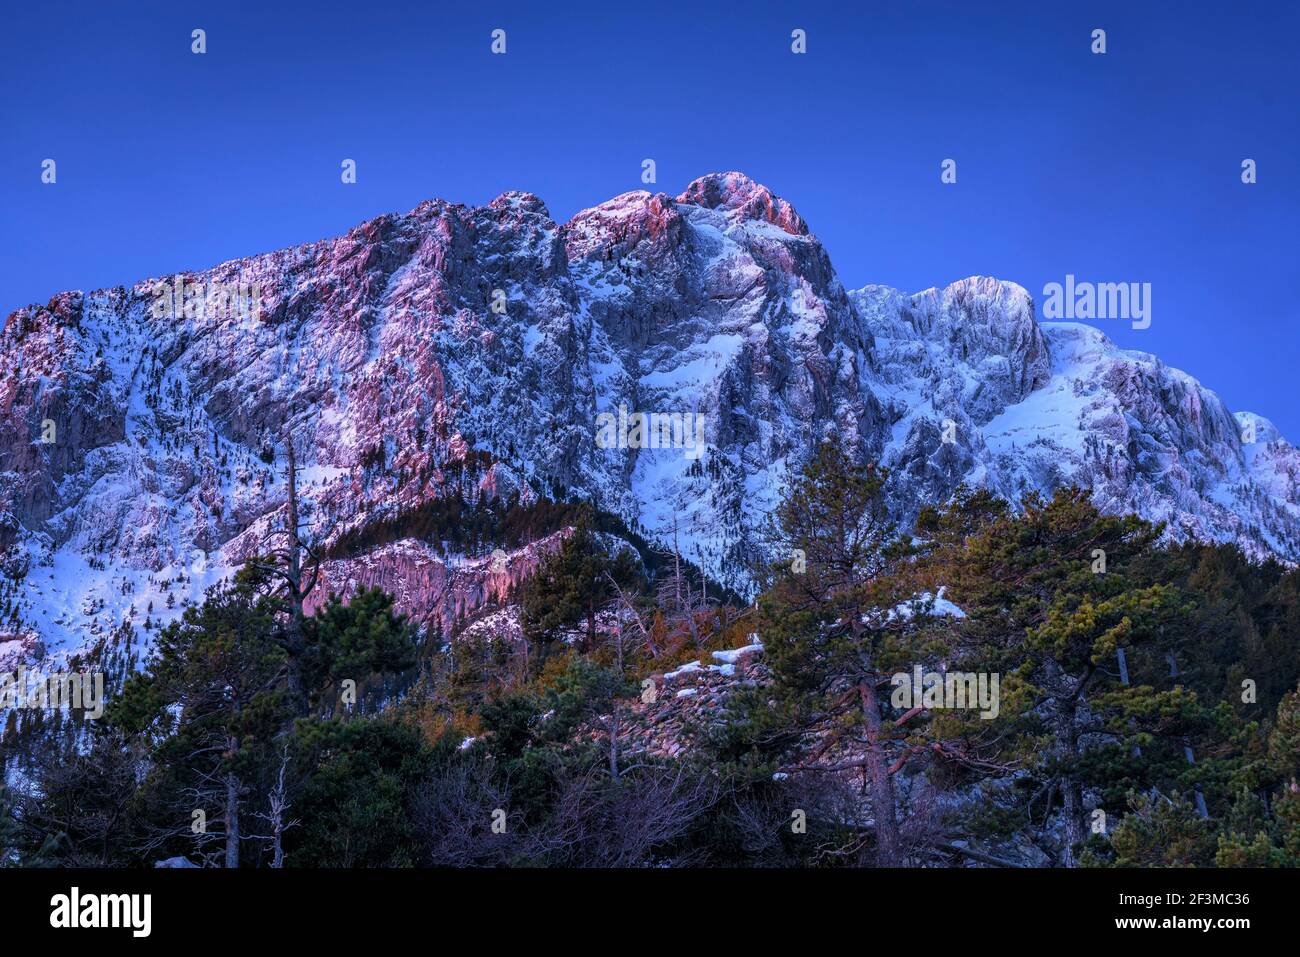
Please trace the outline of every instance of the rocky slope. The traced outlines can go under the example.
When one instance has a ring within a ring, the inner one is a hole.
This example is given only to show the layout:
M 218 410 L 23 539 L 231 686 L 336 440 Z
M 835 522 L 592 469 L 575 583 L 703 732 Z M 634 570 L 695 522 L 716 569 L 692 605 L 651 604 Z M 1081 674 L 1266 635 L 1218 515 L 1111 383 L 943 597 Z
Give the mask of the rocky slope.
M 511 192 L 478 209 L 436 200 L 364 223 L 343 236 L 185 274 L 187 283 L 258 285 L 262 315 L 158 318 L 152 308 L 159 278 L 91 293 L 72 292 L 10 315 L 0 336 L 0 517 L 0 642 L 43 640 L 50 649 L 74 647 L 129 620 L 138 628 L 164 620 L 270 538 L 284 520 L 286 440 L 297 447 L 306 520 L 332 556 L 325 580 L 340 591 L 364 583 L 390 588 L 421 621 L 441 628 L 502 595 L 532 568 L 554 529 L 500 543 L 456 534 L 453 508 L 529 507 L 546 498 L 590 498 L 654 541 L 673 538 L 720 581 L 744 589 L 747 562 L 761 550 L 761 529 L 788 476 L 821 437 L 834 435 L 894 470 L 889 493 L 900 523 L 963 482 L 988 485 L 1009 496 L 1070 481 L 1090 487 L 1103 508 L 1169 521 L 1171 534 L 1237 541 L 1253 555 L 1300 559 L 1300 454 L 1263 419 L 1229 411 L 1217 395 L 1151 356 L 1117 349 L 1100 332 L 1077 324 L 1035 322 L 1032 298 L 1016 284 L 976 277 L 910 296 L 878 285 L 847 291 L 820 243 L 790 204 L 738 172 L 703 176 L 676 198 L 635 190 L 556 223 L 536 195 Z M 599 417 L 639 412 L 702 417 L 704 449 L 601 447 Z

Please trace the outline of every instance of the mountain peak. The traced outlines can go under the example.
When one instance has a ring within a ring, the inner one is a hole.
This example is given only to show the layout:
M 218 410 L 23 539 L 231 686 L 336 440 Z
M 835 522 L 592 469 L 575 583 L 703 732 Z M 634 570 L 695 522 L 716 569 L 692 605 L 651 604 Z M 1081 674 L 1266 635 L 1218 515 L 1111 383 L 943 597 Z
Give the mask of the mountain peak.
M 489 203 L 489 208 L 497 211 L 506 210 L 527 213 L 535 213 L 549 218 L 550 214 L 543 200 L 535 194 L 527 191 L 509 190 L 503 192 Z
M 677 197 L 677 201 L 724 212 L 732 222 L 749 219 L 769 222 L 794 235 L 807 235 L 809 231 L 807 225 L 790 203 L 774 194 L 770 189 L 740 172 L 731 171 L 707 174 L 696 179 Z
M 338 238 L 186 272 L 184 309 L 157 314 L 154 282 L 54 297 L 48 305 L 15 312 L 0 335 L 0 472 L 0 582 L 22 609 L 15 630 L 40 634 L 50 647 L 74 648 L 118 628 L 172 620 L 284 522 L 284 440 L 294 440 L 303 508 L 333 555 L 329 584 L 377 585 L 402 596 L 401 610 L 444 630 L 495 594 L 463 561 L 487 556 L 454 551 L 469 541 L 433 542 L 424 533 L 462 499 L 522 508 L 545 497 L 592 502 L 661 546 L 674 540 L 720 583 L 744 593 L 754 585 L 747 569 L 764 556 L 763 523 L 822 435 L 843 435 L 861 459 L 879 461 L 893 476 L 884 491 L 892 519 L 905 528 L 922 505 L 946 501 L 962 483 L 1012 500 L 1067 483 L 1088 487 L 1105 510 L 1164 520 L 1175 533 L 1238 543 L 1250 556 L 1300 560 L 1300 454 L 1264 420 L 1238 416 L 1196 381 L 1081 324 L 1035 322 L 1032 296 L 1017 284 L 977 275 L 912 295 L 882 286 L 845 291 L 827 255 L 790 204 L 738 171 L 699 177 L 678 198 L 639 189 L 611 198 L 557 226 L 533 193 L 506 191 L 484 207 L 429 200 L 407 215 L 380 215 Z M 697 423 L 692 441 L 636 447 L 600 445 L 596 422 L 635 413 Z M 263 307 L 249 316 L 232 307 L 221 286 L 247 286 Z
M 1243 434 L 1252 434 L 1254 442 L 1267 443 L 1281 440 L 1285 441 L 1280 432 L 1271 420 L 1252 412 L 1246 411 L 1239 411 L 1234 414 L 1237 423 L 1243 430 Z

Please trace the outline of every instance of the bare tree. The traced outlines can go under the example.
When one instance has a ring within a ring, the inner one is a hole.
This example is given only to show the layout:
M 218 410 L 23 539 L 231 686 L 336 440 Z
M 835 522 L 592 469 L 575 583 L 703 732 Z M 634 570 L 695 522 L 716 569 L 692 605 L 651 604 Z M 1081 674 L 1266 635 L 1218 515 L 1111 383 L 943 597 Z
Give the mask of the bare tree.
M 509 782 L 494 782 L 490 763 L 455 762 L 450 768 L 428 781 L 416 801 L 416 824 L 426 840 L 425 862 L 437 866 L 495 866 L 523 862 L 540 865 L 578 867 L 633 867 L 655 863 L 681 865 L 692 863 L 686 854 L 658 861 L 653 856 L 687 833 L 697 820 L 715 806 L 723 793 L 720 783 L 711 775 L 691 774 L 683 766 L 645 768 L 614 782 L 596 765 L 566 771 L 557 783 L 556 801 L 544 820 L 525 823 L 506 815 L 504 832 L 491 831 L 492 811 L 509 809 Z
M 674 516 L 671 550 L 660 550 L 660 554 L 671 563 L 672 572 L 660 582 L 657 591 L 657 598 L 669 621 L 675 626 L 685 627 L 697 649 L 702 645 L 702 637 L 699 626 L 699 615 L 709 607 L 703 575 L 700 576 L 701 584 L 698 590 L 693 586 L 687 570 L 682 561 L 678 540 L 678 524 Z
M 33 844 L 43 843 L 60 851 L 59 863 L 74 867 L 107 867 L 123 863 L 114 857 L 113 846 L 120 845 L 144 766 L 141 745 L 112 730 L 83 749 L 75 742 L 48 741 L 47 746 L 34 749 L 14 793 L 17 823 L 33 838 Z M 185 833 L 179 826 L 166 835 L 169 840 Z
M 281 758 L 277 771 L 275 782 L 268 794 L 268 812 L 258 812 L 255 816 L 267 823 L 270 828 L 270 835 L 250 835 L 253 839 L 270 841 L 272 854 L 271 868 L 283 868 L 283 836 L 286 831 L 300 823 L 299 819 L 285 820 L 290 806 L 286 777 L 289 764 L 288 743 L 283 743 L 281 751 Z
M 510 818 L 510 782 L 499 783 L 493 780 L 488 764 L 471 761 L 454 761 L 447 769 L 429 778 L 415 797 L 413 813 L 417 830 L 424 839 L 424 864 L 438 867 L 497 866 L 511 863 L 517 856 L 521 838 L 520 825 Z M 496 811 L 504 812 L 503 829 L 498 833 L 492 828 Z
M 305 541 L 302 536 L 298 502 L 296 453 L 292 436 L 286 433 L 287 473 L 286 520 L 284 530 L 284 543 L 278 547 L 263 548 L 259 556 L 249 561 L 248 565 L 261 571 L 278 582 L 277 590 L 288 604 L 289 612 L 283 631 L 283 644 L 287 657 L 287 680 L 297 711 L 304 715 L 308 709 L 308 692 L 302 674 L 302 658 L 306 649 L 302 626 L 305 603 L 319 582 L 322 560 L 318 544 L 328 538 L 327 533 L 319 536 L 315 542 Z M 274 533 L 262 544 L 270 546 Z
M 617 621 L 618 637 L 617 657 L 620 673 L 623 669 L 623 650 L 622 617 L 630 617 L 635 625 L 641 642 L 653 658 L 658 658 L 660 651 L 642 610 L 638 608 L 633 599 L 620 585 L 611 573 L 606 571 L 605 576 L 615 595 L 613 605 L 622 612 Z

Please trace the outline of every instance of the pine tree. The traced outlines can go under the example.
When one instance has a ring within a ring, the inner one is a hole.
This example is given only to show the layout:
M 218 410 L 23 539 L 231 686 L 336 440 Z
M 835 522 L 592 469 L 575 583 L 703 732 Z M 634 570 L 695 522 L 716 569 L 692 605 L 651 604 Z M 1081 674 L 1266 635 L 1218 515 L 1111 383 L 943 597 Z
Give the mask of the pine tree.
M 193 811 L 221 818 L 221 831 L 204 828 L 194 836 L 200 853 L 219 838 L 223 847 L 220 857 L 226 868 L 239 867 L 241 848 L 241 811 L 246 799 L 246 782 L 267 758 L 273 741 L 290 718 L 290 701 L 284 684 L 285 654 L 277 639 L 276 614 L 283 612 L 279 603 L 264 594 L 256 577 L 249 575 L 234 584 L 211 588 L 203 605 L 187 609 L 181 618 L 160 631 L 153 656 L 143 671 L 128 682 L 119 701 L 110 708 L 109 719 L 130 733 L 148 733 L 158 742 L 153 757 L 159 769 L 152 782 L 165 809 L 160 827 L 161 836 L 191 834 Z
M 394 597 L 378 589 L 362 589 L 345 602 L 332 593 L 327 602 L 301 623 L 302 644 L 301 681 L 311 701 L 315 702 L 324 688 L 348 679 L 361 683 L 375 675 L 400 673 L 414 666 L 418 639 L 414 627 L 405 617 L 394 611 Z
M 1112 860 L 1107 861 L 1093 856 L 1091 847 L 1083 854 L 1081 863 L 1094 865 L 1101 864 L 1124 867 L 1189 867 L 1214 865 L 1215 839 L 1213 826 L 1199 815 L 1191 802 L 1177 792 L 1169 797 L 1157 794 L 1134 794 L 1130 795 L 1131 810 L 1110 834 L 1110 844 L 1114 851 Z
M 887 699 L 883 692 L 891 673 L 912 664 L 906 639 L 899 636 L 901 621 L 889 622 L 879 611 L 897 604 L 901 583 L 890 575 L 901 553 L 882 495 L 885 472 L 868 466 L 856 466 L 839 445 L 829 441 L 819 447 L 778 508 L 772 538 L 778 564 L 769 570 L 773 583 L 760 598 L 758 630 L 763 636 L 766 660 L 773 673 L 771 696 L 777 707 L 757 714 L 770 742 L 794 757 L 798 768 L 815 765 L 820 756 L 842 742 L 857 740 L 863 754 L 824 770 L 863 769 L 875 822 L 876 858 L 885 867 L 903 863 L 891 766 L 903 744 L 903 735 L 887 717 Z
M 1111 669 L 1118 650 L 1158 646 L 1161 630 L 1187 611 L 1176 589 L 1169 584 L 1144 582 L 1133 570 L 1136 560 L 1152 547 L 1160 531 L 1135 517 L 1101 516 L 1084 491 L 1063 487 L 1047 502 L 1035 495 L 1026 498 L 1022 515 L 998 517 L 966 541 L 949 568 L 955 596 L 969 615 L 965 637 L 980 648 L 987 666 L 1022 683 L 1025 692 L 1003 702 L 1026 736 L 1039 738 L 1033 770 L 1049 807 L 1059 799 L 1066 837 L 1059 857 L 1064 866 L 1073 866 L 1088 833 L 1083 795 L 1087 776 L 1104 773 L 1098 763 L 1102 756 L 1086 753 L 1089 737 L 1111 735 L 1110 757 L 1122 763 L 1138 745 L 1149 762 L 1158 739 L 1171 744 L 1180 720 L 1195 710 L 1194 696 L 1177 689 L 1159 691 L 1148 685 L 1123 685 Z
M 584 510 L 556 553 L 544 562 L 523 587 L 521 598 L 524 631 L 529 640 L 540 643 L 544 653 L 566 628 L 582 620 L 586 625 L 584 651 L 595 647 L 597 613 L 615 594 L 610 575 L 617 581 L 628 581 L 632 574 L 630 557 L 625 554 L 613 559 L 607 555 L 593 528 L 590 511 Z

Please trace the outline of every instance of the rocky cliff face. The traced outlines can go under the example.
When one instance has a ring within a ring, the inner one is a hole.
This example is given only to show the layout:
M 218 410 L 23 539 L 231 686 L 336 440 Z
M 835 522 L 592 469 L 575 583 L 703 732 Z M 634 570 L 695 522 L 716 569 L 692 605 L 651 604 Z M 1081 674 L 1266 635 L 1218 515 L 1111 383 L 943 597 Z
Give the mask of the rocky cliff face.
M 1013 502 L 1031 490 L 1047 491 L 1067 482 L 1091 489 L 1096 503 L 1106 512 L 1131 512 L 1168 524 L 1170 537 L 1233 541 L 1254 557 L 1275 556 L 1292 563 L 1300 558 L 1300 514 L 1295 504 L 1300 455 L 1262 416 L 1230 412 L 1220 398 L 1193 378 L 1144 353 L 1119 349 L 1098 329 L 1075 323 L 1036 323 L 1029 293 L 1016 285 L 985 278 L 973 278 L 911 296 L 873 285 L 851 294 L 862 318 L 874 335 L 881 367 L 881 395 L 895 424 L 881 458 L 905 484 L 894 488 L 899 514 L 907 515 L 913 490 L 924 501 L 944 498 L 958 480 L 991 487 Z
M 452 501 L 474 506 L 589 497 L 653 540 L 672 538 L 721 581 L 740 588 L 786 478 L 822 437 L 834 435 L 894 470 L 889 493 L 900 523 L 962 482 L 989 485 L 1008 497 L 1070 481 L 1091 487 L 1101 507 L 1170 522 L 1170 533 L 1236 541 L 1253 554 L 1300 559 L 1300 455 L 1262 418 L 1230 412 L 1214 393 L 1150 356 L 1119 350 L 1095 329 L 1068 323 L 1037 324 L 1031 297 L 1018 285 L 977 277 L 911 296 L 878 285 L 846 291 L 822 246 L 790 204 L 738 172 L 701 177 L 676 198 L 636 190 L 556 223 L 535 195 L 510 192 L 479 209 L 430 200 L 403 216 L 382 215 L 336 238 L 184 274 L 184 284 L 260 287 L 259 317 L 213 308 L 200 315 L 157 316 L 155 278 L 117 289 L 69 293 L 10 315 L 0 336 L 0 541 L 10 614 L 0 625 L 0 641 L 35 632 L 50 648 L 73 647 L 129 617 L 138 628 L 164 620 L 271 537 L 284 520 L 286 441 L 296 444 L 306 520 L 331 553 L 327 586 L 383 585 L 424 623 L 445 625 L 499 595 L 530 568 L 544 542 L 515 542 L 491 560 L 492 543 L 422 531 L 406 519 Z M 603 413 L 630 439 L 636 413 L 656 414 L 647 448 L 598 441 Z M 702 428 L 703 448 L 685 447 L 671 416 Z

